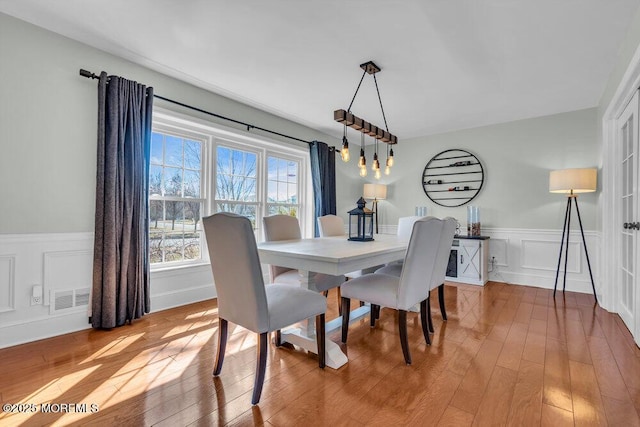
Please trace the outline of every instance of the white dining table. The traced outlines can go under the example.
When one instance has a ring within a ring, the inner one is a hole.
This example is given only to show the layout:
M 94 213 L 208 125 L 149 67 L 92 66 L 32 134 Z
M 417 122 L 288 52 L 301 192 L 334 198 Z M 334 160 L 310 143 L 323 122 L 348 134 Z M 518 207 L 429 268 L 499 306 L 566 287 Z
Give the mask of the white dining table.
M 375 240 L 366 242 L 350 241 L 345 237 L 330 237 L 268 242 L 258 244 L 259 255 L 262 263 L 297 269 L 299 273 L 301 287 L 317 291 L 314 278 L 316 273 L 335 275 L 341 275 L 403 259 L 408 245 L 408 240 L 392 235 L 375 235 Z M 317 346 L 315 338 L 315 329 L 311 320 L 304 325 L 283 330 L 281 334 L 282 340 L 317 354 Z M 326 366 L 337 369 L 347 363 L 347 357 L 336 343 L 326 340 Z M 354 309 L 350 315 L 350 321 L 357 320 L 369 312 L 369 306 Z M 326 325 L 326 333 L 330 332 L 341 327 L 341 317 L 329 321 Z

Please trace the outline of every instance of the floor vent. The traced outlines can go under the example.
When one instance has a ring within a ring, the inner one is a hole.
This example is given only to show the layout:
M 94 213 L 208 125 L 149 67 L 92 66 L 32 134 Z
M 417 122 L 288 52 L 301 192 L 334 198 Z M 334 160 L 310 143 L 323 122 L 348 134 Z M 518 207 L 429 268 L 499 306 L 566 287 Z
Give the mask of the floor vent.
M 64 290 L 55 290 L 51 291 L 50 306 L 50 314 L 67 311 L 78 311 L 79 308 L 87 308 L 89 301 L 89 288 L 80 288 L 82 289 Z

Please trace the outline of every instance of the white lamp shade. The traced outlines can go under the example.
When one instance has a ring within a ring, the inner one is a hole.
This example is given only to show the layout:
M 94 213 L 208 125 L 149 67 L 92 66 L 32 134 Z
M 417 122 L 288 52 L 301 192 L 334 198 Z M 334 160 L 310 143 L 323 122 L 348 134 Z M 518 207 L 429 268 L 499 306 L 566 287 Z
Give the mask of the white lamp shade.
M 597 185 L 597 169 L 593 168 L 582 168 L 578 169 L 568 169 L 552 171 L 550 172 L 549 181 L 549 191 L 552 193 L 583 193 L 596 191 Z
M 364 184 L 363 197 L 366 199 L 373 199 L 382 200 L 386 199 L 387 193 L 387 186 L 384 184 Z

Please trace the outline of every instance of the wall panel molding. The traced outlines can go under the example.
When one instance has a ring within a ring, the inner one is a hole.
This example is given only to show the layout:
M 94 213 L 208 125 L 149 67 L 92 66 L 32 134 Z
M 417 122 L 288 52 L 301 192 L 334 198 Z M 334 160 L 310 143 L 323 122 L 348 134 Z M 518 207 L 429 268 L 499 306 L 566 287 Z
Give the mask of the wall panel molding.
M 562 235 L 562 230 L 544 230 L 487 228 L 482 230 L 482 234 L 490 236 L 489 260 L 495 256 L 496 262 L 490 274 L 490 280 L 552 289 L 554 286 Z M 572 230 L 570 235 L 566 282 L 566 290 L 587 293 L 592 293 L 590 279 L 581 235 L 579 230 Z M 600 287 L 599 273 L 597 269 L 599 265 L 598 258 L 601 238 L 600 234 L 594 231 L 585 231 L 585 237 L 591 263 L 597 294 Z M 564 267 L 564 248 L 558 283 L 558 288 L 562 287 Z M 510 263 L 507 259 L 518 260 Z
M 0 313 L 7 312 L 15 310 L 16 303 L 15 299 L 16 295 L 15 288 L 16 284 L 15 279 L 15 268 L 16 254 L 4 254 L 0 256 Z
M 560 242 L 553 241 L 526 239 L 521 239 L 522 247 L 520 262 L 521 269 L 535 269 L 555 272 L 557 269 L 557 263 L 560 247 Z M 570 241 L 567 261 L 567 272 L 576 273 L 581 273 L 581 261 L 583 252 L 581 243 Z M 564 261 L 566 246 L 564 246 L 563 251 L 561 268 L 564 269 Z
M 93 250 L 83 249 L 85 250 L 73 250 L 49 251 L 43 252 L 43 279 L 44 305 L 50 305 L 50 296 L 52 291 L 57 290 L 68 290 L 84 288 L 91 288 L 93 279 L 92 275 L 93 263 Z

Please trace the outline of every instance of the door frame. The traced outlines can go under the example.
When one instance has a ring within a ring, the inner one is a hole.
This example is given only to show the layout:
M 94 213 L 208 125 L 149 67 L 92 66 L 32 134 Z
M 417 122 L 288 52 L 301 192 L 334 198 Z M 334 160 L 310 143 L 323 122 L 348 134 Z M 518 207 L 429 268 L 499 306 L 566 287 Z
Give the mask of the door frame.
M 619 261 L 621 252 L 621 245 L 619 233 L 621 205 L 618 195 L 620 190 L 619 175 L 616 164 L 619 154 L 617 125 L 618 119 L 633 96 L 640 86 L 640 45 L 632 59 L 602 117 L 602 139 L 601 190 L 598 200 L 598 209 L 602 234 L 602 242 L 598 259 L 600 264 L 598 270 L 601 271 L 600 304 L 606 310 L 619 313 L 618 307 L 620 287 Z M 637 344 L 640 345 L 640 314 L 634 318 L 635 326 L 631 332 Z M 635 298 L 636 310 L 640 307 L 640 292 L 636 292 Z

